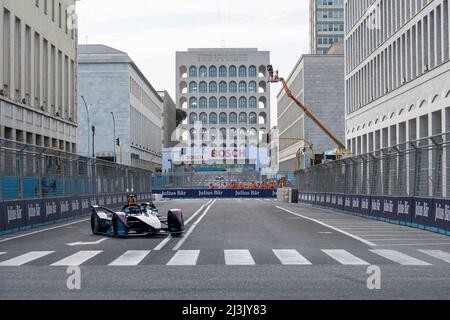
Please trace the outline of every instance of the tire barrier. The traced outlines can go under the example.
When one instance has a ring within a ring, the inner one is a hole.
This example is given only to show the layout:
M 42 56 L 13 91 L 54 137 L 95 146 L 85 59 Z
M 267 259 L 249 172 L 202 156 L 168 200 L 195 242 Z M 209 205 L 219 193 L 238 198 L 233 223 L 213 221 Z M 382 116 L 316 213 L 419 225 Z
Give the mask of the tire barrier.
M 155 194 L 160 194 L 165 199 L 181 199 L 204 198 L 270 198 L 276 198 L 277 194 L 277 190 L 269 190 L 265 189 L 259 190 L 258 189 L 252 190 L 244 189 L 240 190 L 234 189 L 154 189 L 153 192 Z
M 392 223 L 405 225 L 443 234 L 450 235 L 450 199 L 407 197 L 372 196 L 364 195 L 349 195 L 326 193 L 299 192 L 299 201 L 303 203 L 348 212 L 360 216 Z
M 127 193 L 116 193 L 114 194 L 92 195 L 38 199 L 17 200 L 3 201 L 0 202 L 0 234 L 3 234 L 23 230 L 73 219 L 90 214 L 90 207 L 93 205 L 100 205 L 110 208 L 114 208 L 123 205 L 127 200 Z M 139 201 L 150 201 L 152 197 L 152 192 L 147 192 L 143 193 L 137 193 Z

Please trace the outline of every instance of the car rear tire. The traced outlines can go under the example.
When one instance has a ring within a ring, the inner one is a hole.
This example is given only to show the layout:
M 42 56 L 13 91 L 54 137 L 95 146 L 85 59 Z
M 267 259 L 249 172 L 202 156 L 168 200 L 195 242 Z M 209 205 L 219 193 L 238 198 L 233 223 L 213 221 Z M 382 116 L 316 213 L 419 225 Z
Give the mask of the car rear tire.
M 112 222 L 113 232 L 114 237 L 119 237 L 119 229 L 118 220 L 117 216 L 115 216 L 112 218 Z
M 91 215 L 91 229 L 94 235 L 98 235 L 99 234 L 100 226 L 100 220 L 97 216 L 93 215 Z

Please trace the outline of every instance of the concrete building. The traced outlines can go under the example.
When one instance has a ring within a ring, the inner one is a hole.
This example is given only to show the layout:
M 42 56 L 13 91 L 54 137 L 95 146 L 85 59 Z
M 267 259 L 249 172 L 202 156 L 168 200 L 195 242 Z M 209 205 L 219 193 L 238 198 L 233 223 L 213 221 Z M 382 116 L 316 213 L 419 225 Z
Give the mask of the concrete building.
M 79 45 L 78 104 L 82 106 L 78 111 L 79 123 L 78 133 L 79 149 L 79 154 L 85 155 L 92 154 L 92 148 L 94 147 L 96 157 L 113 161 L 114 157 L 114 127 L 112 111 L 115 119 L 115 138 L 119 138 L 121 146 L 116 148 L 117 162 L 127 165 L 152 170 L 161 170 L 162 156 L 163 99 L 152 86 L 143 74 L 127 54 L 119 50 L 102 45 Z M 95 143 L 92 147 L 92 135 L 91 126 L 95 126 Z M 89 109 L 89 127 L 86 109 L 82 97 L 84 97 Z
M 270 63 L 270 53 L 266 51 L 259 51 L 255 49 L 225 49 L 189 49 L 188 51 L 176 53 L 176 82 L 178 107 L 183 109 L 188 113 L 188 117 L 182 126 L 184 140 L 190 145 L 202 147 L 220 148 L 219 153 L 227 153 L 231 155 L 226 162 L 236 168 L 253 168 L 258 167 L 258 163 L 251 163 L 254 159 L 254 153 L 248 148 L 261 146 L 262 139 L 270 127 L 270 88 L 267 82 L 266 66 Z M 245 155 L 244 163 L 239 162 L 227 149 L 236 150 Z
M 70 152 L 77 152 L 77 138 L 76 134 L 77 116 L 76 87 L 77 77 L 77 32 L 69 22 L 75 13 L 75 1 L 67 0 L 46 1 L 40 0 L 0 0 L 0 137 L 40 146 L 50 147 Z
M 331 45 L 335 43 L 344 43 L 344 0 L 310 0 L 310 54 L 326 54 Z
M 286 80 L 293 94 L 303 103 L 341 140 L 345 142 L 345 111 L 344 78 L 344 55 L 302 55 L 290 75 Z M 313 154 L 322 154 L 337 147 L 335 143 L 310 119 L 302 111 L 282 90 L 277 96 L 278 104 L 279 152 L 279 172 L 292 172 L 310 166 Z
M 362 154 L 401 143 L 450 131 L 450 73 L 449 50 L 449 4 L 447 0 L 422 1 L 393 1 L 389 0 L 367 1 L 353 0 L 345 2 L 346 18 L 346 44 L 346 132 L 347 146 L 356 154 Z
M 174 134 L 176 129 L 176 105 L 172 98 L 167 91 L 160 91 L 158 92 L 163 100 L 163 115 L 162 113 L 163 122 L 162 133 L 163 139 L 162 143 L 164 148 L 170 148 L 176 146 L 178 143 Z

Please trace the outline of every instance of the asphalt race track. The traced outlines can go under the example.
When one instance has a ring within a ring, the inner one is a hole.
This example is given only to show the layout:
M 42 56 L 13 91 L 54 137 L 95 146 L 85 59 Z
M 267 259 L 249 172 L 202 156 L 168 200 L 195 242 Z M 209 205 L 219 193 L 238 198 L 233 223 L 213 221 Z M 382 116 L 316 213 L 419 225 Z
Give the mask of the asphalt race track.
M 161 202 L 157 204 L 163 216 L 169 208 L 181 208 L 188 222 L 186 233 L 181 239 L 161 236 L 120 239 L 92 235 L 89 222 L 85 219 L 0 237 L 0 299 L 265 299 L 448 299 L 450 291 L 450 237 L 295 204 L 285 204 L 270 200 L 231 199 L 227 200 L 178 200 Z M 81 289 L 68 289 L 68 266 L 80 266 Z M 370 275 L 367 269 L 373 270 L 379 266 L 381 289 L 369 290 L 367 282 Z

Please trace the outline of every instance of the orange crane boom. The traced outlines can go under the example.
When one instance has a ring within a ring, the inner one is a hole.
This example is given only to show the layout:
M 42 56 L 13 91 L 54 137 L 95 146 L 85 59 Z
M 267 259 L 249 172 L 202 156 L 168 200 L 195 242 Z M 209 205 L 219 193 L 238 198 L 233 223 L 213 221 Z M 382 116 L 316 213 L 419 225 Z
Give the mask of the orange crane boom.
M 273 65 L 267 66 L 267 70 L 269 74 L 269 83 L 277 83 L 281 82 L 286 93 L 303 111 L 305 114 L 307 116 L 323 130 L 328 136 L 332 140 L 336 143 L 340 150 L 345 150 L 346 148 L 345 146 L 327 126 L 313 113 L 293 95 L 284 78 L 278 76 L 278 71 L 274 72 Z

